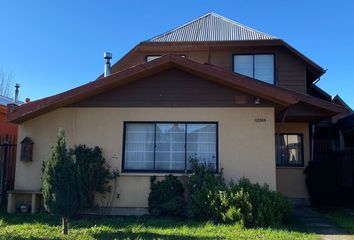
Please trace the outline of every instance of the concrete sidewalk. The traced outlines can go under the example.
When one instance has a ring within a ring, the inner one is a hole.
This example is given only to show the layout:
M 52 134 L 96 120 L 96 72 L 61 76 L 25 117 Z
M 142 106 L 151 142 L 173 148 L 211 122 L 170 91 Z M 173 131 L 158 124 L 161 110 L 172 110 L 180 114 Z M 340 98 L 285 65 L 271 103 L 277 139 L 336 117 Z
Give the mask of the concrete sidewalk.
M 315 233 L 319 235 L 321 240 L 354 240 L 354 236 L 344 229 L 341 228 L 335 224 L 335 223 L 324 217 L 316 211 L 311 208 L 307 206 L 295 206 L 293 210 L 293 215 L 301 221 L 308 227 L 310 231 Z

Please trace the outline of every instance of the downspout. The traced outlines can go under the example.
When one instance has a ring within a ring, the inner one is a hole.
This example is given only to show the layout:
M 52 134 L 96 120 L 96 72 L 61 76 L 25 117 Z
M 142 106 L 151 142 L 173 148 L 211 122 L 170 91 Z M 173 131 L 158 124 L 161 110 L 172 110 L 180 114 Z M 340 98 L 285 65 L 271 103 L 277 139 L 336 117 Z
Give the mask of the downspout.
M 312 128 L 311 133 L 312 131 L 311 136 L 311 152 L 310 161 L 313 161 L 314 153 L 314 142 L 315 128 L 315 124 L 312 124 Z
M 208 45 L 208 61 L 207 59 L 208 63 L 209 65 L 210 63 L 210 57 L 211 59 L 210 52 L 210 45 Z
M 314 81 L 313 84 L 313 85 L 317 85 L 315 84 L 319 82 L 321 78 L 320 77 Z
M 317 82 L 318 83 L 321 79 L 321 77 L 317 77 L 319 78 L 317 79 L 313 82 L 313 83 L 315 86 Z M 321 75 L 325 74 L 327 71 L 327 69 L 324 69 L 324 71 Z

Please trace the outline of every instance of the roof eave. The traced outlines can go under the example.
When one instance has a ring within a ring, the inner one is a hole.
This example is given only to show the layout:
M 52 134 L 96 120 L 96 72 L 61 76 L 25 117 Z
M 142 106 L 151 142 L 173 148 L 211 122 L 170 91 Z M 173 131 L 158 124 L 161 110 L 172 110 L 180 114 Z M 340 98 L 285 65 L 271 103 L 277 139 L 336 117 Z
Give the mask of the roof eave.
M 293 53 L 298 56 L 308 64 L 307 66 L 310 71 L 317 75 L 317 78 L 321 77 L 326 71 L 326 70 L 306 56 L 297 50 L 289 44 L 283 40 L 281 39 L 278 40 L 282 43 L 283 47 L 284 46 Z
M 306 63 L 308 69 L 316 75 L 316 79 L 322 76 L 326 71 L 326 70 L 317 64 L 300 52 L 283 40 L 281 39 L 266 39 L 262 40 L 247 40 L 225 41 L 203 41 L 169 42 L 155 42 L 143 41 L 138 44 L 111 67 L 117 64 L 124 60 L 133 53 L 139 50 L 147 49 L 147 47 L 168 46 L 189 46 L 198 47 L 196 46 L 204 47 L 239 46 L 246 46 L 250 44 L 254 46 L 283 46 L 291 52 L 299 57 Z M 101 73 L 100 77 L 104 76 Z
M 320 108 L 323 108 L 334 113 L 343 111 L 341 107 L 335 104 L 331 103 L 285 89 L 269 84 L 235 73 L 227 71 L 212 65 L 201 64 L 175 55 L 168 54 L 158 59 L 135 66 L 109 76 L 103 79 L 100 79 L 62 93 L 46 98 L 28 103 L 18 107 L 13 108 L 8 115 L 8 120 L 17 124 L 45 113 L 106 91 L 110 89 L 124 85 L 138 79 L 143 78 L 174 67 L 196 75 L 242 91 L 244 91 L 285 106 L 296 104 L 300 101 L 303 101 Z

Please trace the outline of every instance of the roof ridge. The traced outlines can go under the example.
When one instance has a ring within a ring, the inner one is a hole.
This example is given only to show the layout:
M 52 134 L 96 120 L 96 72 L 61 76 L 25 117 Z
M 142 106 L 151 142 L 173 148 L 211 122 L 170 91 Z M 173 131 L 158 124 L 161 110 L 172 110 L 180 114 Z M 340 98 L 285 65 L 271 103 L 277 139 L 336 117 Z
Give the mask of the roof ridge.
M 268 38 L 273 39 L 277 39 L 277 37 L 261 31 L 255 29 L 228 18 L 218 14 L 214 12 L 209 12 L 205 14 L 185 23 L 179 26 L 151 38 L 144 41 L 142 42 L 151 42 L 166 37 L 172 33 L 184 28 L 185 27 L 211 16 L 219 19 L 234 26 L 234 27 L 238 27 L 244 29 L 244 30 L 253 32 L 255 34 L 264 35 L 262 36 Z M 197 33 L 199 36 L 199 31 Z

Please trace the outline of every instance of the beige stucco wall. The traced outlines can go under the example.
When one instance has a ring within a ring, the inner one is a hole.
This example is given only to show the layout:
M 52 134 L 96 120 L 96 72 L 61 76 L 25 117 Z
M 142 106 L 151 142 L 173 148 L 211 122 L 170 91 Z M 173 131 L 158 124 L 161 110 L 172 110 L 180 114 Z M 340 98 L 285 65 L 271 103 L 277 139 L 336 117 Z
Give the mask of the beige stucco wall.
M 121 170 L 121 166 L 123 131 L 123 121 L 215 121 L 219 123 L 219 167 L 223 169 L 224 176 L 227 181 L 245 176 L 256 182 L 269 184 L 272 189 L 276 189 L 275 147 L 274 130 L 274 108 L 268 108 L 62 108 L 23 123 L 19 127 L 19 141 L 28 136 L 34 140 L 33 162 L 19 162 L 20 153 L 19 149 L 16 170 L 15 189 L 22 190 L 37 190 L 41 189 L 42 162 L 47 159 L 59 128 L 65 128 L 68 147 L 78 144 L 85 144 L 89 146 L 100 146 L 103 150 L 104 156 L 113 167 Z M 113 207 L 146 207 L 150 184 L 149 174 L 123 174 L 119 178 L 119 190 L 120 198 L 113 201 Z M 267 122 L 256 122 L 255 118 L 264 118 Z
M 276 181 L 277 191 L 278 191 L 291 198 L 309 198 L 305 182 L 305 178 L 304 169 L 308 164 L 310 157 L 309 123 L 276 123 L 276 131 L 280 133 L 303 133 L 304 149 L 304 167 L 277 167 L 276 172 Z

